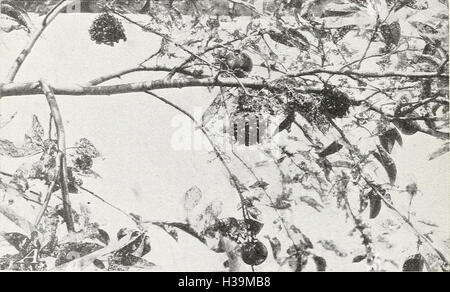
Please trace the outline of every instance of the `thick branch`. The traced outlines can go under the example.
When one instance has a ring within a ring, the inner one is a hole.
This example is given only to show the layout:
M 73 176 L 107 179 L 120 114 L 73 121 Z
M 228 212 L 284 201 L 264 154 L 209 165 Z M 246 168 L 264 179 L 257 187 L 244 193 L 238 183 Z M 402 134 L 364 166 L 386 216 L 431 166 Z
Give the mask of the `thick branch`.
M 254 89 L 261 89 L 267 87 L 267 83 L 261 80 L 247 79 L 242 79 L 239 81 L 233 78 L 222 78 L 218 79 L 212 78 L 206 78 L 204 79 L 185 79 L 163 80 L 156 80 L 147 82 L 129 83 L 115 85 L 99 86 L 86 86 L 76 85 L 60 87 L 54 86 L 53 90 L 56 95 L 73 95 L 77 96 L 86 95 L 112 95 L 147 91 L 159 89 L 181 88 L 188 87 L 210 87 L 214 86 L 229 87 L 239 87 L 243 86 Z M 0 85 L 0 96 L 37 95 L 42 93 L 37 82 L 33 82 L 31 83 L 12 83 Z
M 72 212 L 69 197 L 69 193 L 67 181 L 68 181 L 68 176 L 66 156 L 66 147 L 65 132 L 62 117 L 53 92 L 49 85 L 44 82 L 45 81 L 40 81 L 40 86 L 46 97 L 53 117 L 56 125 L 57 136 L 59 155 L 58 154 L 59 159 L 58 163 L 60 163 L 60 182 L 63 204 L 64 213 L 65 217 L 66 225 L 69 232 L 75 232 L 74 225 L 72 216 Z
M 53 9 L 46 15 L 42 24 L 40 28 L 34 31 L 30 39 L 24 48 L 16 59 L 8 74 L 7 79 L 8 82 L 13 82 L 20 68 L 24 62 L 34 46 L 37 41 L 44 31 L 60 12 L 73 2 L 73 0 L 61 2 Z

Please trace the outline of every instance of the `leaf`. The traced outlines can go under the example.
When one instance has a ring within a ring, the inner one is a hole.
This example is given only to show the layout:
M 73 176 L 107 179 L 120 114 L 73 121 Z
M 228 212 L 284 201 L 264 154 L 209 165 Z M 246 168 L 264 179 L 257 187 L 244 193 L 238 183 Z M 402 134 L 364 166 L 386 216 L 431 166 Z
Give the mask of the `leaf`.
M 343 148 L 343 145 L 336 141 L 335 141 L 327 147 L 321 152 L 319 153 L 319 157 L 323 158 L 329 156 L 338 152 Z
M 352 262 L 355 263 L 359 263 L 366 259 L 367 257 L 367 255 L 358 255 L 360 256 L 356 256 L 353 260 Z
M 318 202 L 313 198 L 308 196 L 301 196 L 299 200 L 305 203 L 309 206 L 316 210 L 317 212 L 321 212 L 324 207 Z
M 240 192 L 244 192 L 248 191 L 248 188 L 242 183 L 239 180 L 235 175 L 230 175 L 230 179 L 229 181 L 231 186 L 235 188 Z
M 271 247 L 274 259 L 278 260 L 281 252 L 281 243 L 279 239 L 275 237 L 270 238 L 269 236 L 265 236 L 269 242 Z
M 269 185 L 267 182 L 260 180 L 256 182 L 249 187 L 253 189 L 260 188 L 264 190 L 266 190 Z
M 18 148 L 14 145 L 14 143 L 8 140 L 6 140 L 0 139 L 0 155 L 5 155 L 11 157 L 18 157 L 18 152 L 19 152 Z
M 86 242 L 68 242 L 59 247 L 59 251 L 56 260 L 55 265 L 57 266 L 62 265 L 76 259 L 83 257 L 96 251 L 100 250 L 104 247 L 96 243 Z
M 437 150 L 430 155 L 428 159 L 431 160 L 433 160 L 449 152 L 450 150 L 450 142 L 447 142 Z
M 27 254 L 29 252 L 33 249 L 36 248 L 31 240 L 27 236 L 20 233 L 16 233 L 15 232 L 11 233 L 0 233 L 1 236 L 10 244 L 15 248 L 23 255 Z
M 42 140 L 44 136 L 44 130 L 36 115 L 33 115 L 32 128 L 32 139 L 35 141 L 42 143 Z
M 6 15 L 24 27 L 28 30 L 28 32 L 31 30 L 30 19 L 26 11 L 16 5 L 11 1 L 3 1 L 3 2 L 0 6 L 0 14 L 2 14 Z
M 319 256 L 314 256 L 313 259 L 316 265 L 318 273 L 319 272 L 325 272 L 327 267 L 327 263 L 325 259 Z
M 342 257 L 347 257 L 348 255 L 345 251 L 341 250 L 332 240 L 320 240 L 319 242 L 325 250 L 331 251 L 335 253 L 337 256 Z
M 387 131 L 381 135 L 379 137 L 380 142 L 383 147 L 388 153 L 392 153 L 393 148 L 396 142 L 401 146 L 403 145 L 403 141 L 401 135 L 397 129 L 395 128 L 391 128 L 391 129 Z
M 382 200 L 373 190 L 368 194 L 370 205 L 370 219 L 375 219 L 379 214 L 381 210 L 382 204 Z
M 194 209 L 198 204 L 202 198 L 202 193 L 200 189 L 196 186 L 192 186 L 188 191 L 186 191 L 184 198 L 184 208 L 186 211 L 190 211 Z
M 173 222 L 175 223 L 154 223 L 155 225 L 160 227 L 167 232 L 175 239 L 177 239 L 174 237 L 175 233 L 171 232 L 170 233 L 170 228 L 166 228 L 168 227 L 177 228 L 192 236 L 197 239 L 204 244 L 206 244 L 206 239 L 201 235 L 194 230 L 189 224 L 183 223 Z
M 249 218 L 250 219 L 245 219 L 244 221 L 246 225 L 246 229 L 253 235 L 255 235 L 259 234 L 264 226 L 264 223 L 260 222 L 260 221 Z
M 419 131 L 420 127 L 419 123 L 415 120 L 396 120 L 392 123 L 405 135 L 413 135 L 417 133 Z M 406 116 L 406 118 L 416 118 L 419 116 L 418 115 L 414 113 Z
M 425 259 L 421 254 L 418 254 L 411 256 L 407 259 L 403 265 L 403 272 L 422 272 L 424 269 L 425 263 Z
M 76 153 L 80 155 L 85 155 L 90 157 L 91 158 L 96 158 L 101 156 L 100 152 L 97 149 L 93 144 L 91 141 L 86 138 L 81 138 L 76 144 Z
M 222 94 L 218 94 L 212 102 L 205 111 L 202 116 L 202 125 L 205 126 L 213 117 L 217 115 L 220 109 L 223 104 L 223 96 Z
M 276 131 L 273 135 L 275 135 L 282 132 L 282 131 L 287 130 L 289 133 L 291 130 L 292 124 L 294 123 L 295 119 L 295 113 L 291 113 L 293 114 L 288 114 L 286 118 L 281 122 Z
M 395 184 L 397 176 L 397 169 L 396 165 L 394 161 L 390 156 L 388 152 L 378 145 L 377 144 L 378 152 L 379 153 L 375 152 L 373 153 L 375 157 L 382 165 L 385 169 L 388 175 L 391 185 Z
M 18 214 L 6 204 L 2 203 L 0 203 L 0 214 L 2 214 L 12 222 L 18 226 L 28 234 L 31 234 L 36 231 L 34 224 L 33 224 Z

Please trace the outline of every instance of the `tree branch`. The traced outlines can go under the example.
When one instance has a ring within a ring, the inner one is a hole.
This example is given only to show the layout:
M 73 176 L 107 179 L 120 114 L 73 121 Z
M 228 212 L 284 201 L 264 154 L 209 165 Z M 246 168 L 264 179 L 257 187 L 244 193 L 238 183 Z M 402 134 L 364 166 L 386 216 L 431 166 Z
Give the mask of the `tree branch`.
M 60 12 L 73 2 L 73 0 L 63 1 L 61 2 L 45 16 L 44 20 L 40 28 L 34 31 L 30 39 L 24 48 L 16 59 L 7 76 L 7 82 L 13 82 L 20 68 L 24 62 L 34 46 L 37 41 L 44 31 Z
M 168 67 L 160 66 L 138 66 L 119 71 L 114 73 L 102 76 L 92 80 L 87 83 L 86 82 L 86 86 L 95 86 L 115 78 L 119 78 L 124 75 L 136 72 L 148 71 L 159 72 L 170 72 L 174 69 Z M 188 76 L 198 78 L 202 78 L 206 77 L 206 76 L 198 72 L 180 69 L 176 72 Z

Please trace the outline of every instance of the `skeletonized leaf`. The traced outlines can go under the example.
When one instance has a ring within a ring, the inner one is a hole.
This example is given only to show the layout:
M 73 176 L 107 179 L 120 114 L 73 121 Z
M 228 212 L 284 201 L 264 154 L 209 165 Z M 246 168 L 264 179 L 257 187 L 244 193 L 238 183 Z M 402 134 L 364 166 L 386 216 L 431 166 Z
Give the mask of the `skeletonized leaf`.
M 97 149 L 91 141 L 86 138 L 81 138 L 76 144 L 76 153 L 80 155 L 84 155 L 88 156 L 92 158 L 97 158 L 101 156 L 100 152 Z
M 32 128 L 32 139 L 38 142 L 42 142 L 42 140 L 44 136 L 44 130 L 36 115 L 33 115 Z
M 370 208 L 370 219 L 375 219 L 379 214 L 381 210 L 382 205 L 382 201 L 380 197 L 373 192 L 375 191 L 371 191 L 368 196 L 369 196 Z
M 2 155 L 12 157 L 20 157 L 19 150 L 14 144 L 14 143 L 8 140 L 6 140 L 0 139 L 0 155 Z
M 388 175 L 391 184 L 395 184 L 397 176 L 397 169 L 396 165 L 394 161 L 390 156 L 388 152 L 381 147 L 381 146 L 377 145 L 378 151 L 373 153 L 375 157 L 382 165 L 385 169 Z
M 422 272 L 424 268 L 425 264 L 425 259 L 421 254 L 417 254 L 408 258 L 403 265 L 403 272 Z
M 437 150 L 434 152 L 429 156 L 429 160 L 433 160 L 449 152 L 450 150 L 450 142 L 447 142 Z
M 198 204 L 202 198 L 202 193 L 200 189 L 196 186 L 192 186 L 185 194 L 184 201 L 184 208 L 186 211 L 190 211 L 194 209 Z
M 323 150 L 323 151 L 319 153 L 319 157 L 323 157 L 322 158 L 329 156 L 338 152 L 343 148 L 343 145 L 336 141 L 335 141 Z
M 222 101 L 223 97 L 222 94 L 219 94 L 208 107 L 205 111 L 202 116 L 202 125 L 206 125 L 214 116 L 216 116 L 219 111 L 221 106 L 222 106 Z

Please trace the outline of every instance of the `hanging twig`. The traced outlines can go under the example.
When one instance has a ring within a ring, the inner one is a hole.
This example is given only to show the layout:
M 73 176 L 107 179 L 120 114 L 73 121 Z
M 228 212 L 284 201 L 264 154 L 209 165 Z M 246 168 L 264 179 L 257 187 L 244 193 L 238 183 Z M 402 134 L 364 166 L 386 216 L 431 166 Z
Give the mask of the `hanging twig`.
M 62 196 L 63 206 L 66 223 L 67 228 L 69 232 L 75 232 L 74 225 L 72 216 L 72 212 L 69 197 L 69 191 L 67 182 L 68 180 L 68 174 L 66 156 L 66 147 L 65 132 L 62 117 L 53 92 L 48 84 L 41 80 L 40 83 L 41 88 L 44 93 L 46 97 L 56 126 L 58 146 L 59 155 L 59 160 L 56 162 L 60 164 L 60 184 Z

